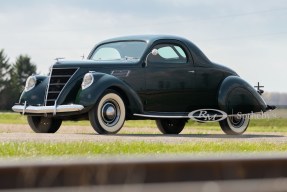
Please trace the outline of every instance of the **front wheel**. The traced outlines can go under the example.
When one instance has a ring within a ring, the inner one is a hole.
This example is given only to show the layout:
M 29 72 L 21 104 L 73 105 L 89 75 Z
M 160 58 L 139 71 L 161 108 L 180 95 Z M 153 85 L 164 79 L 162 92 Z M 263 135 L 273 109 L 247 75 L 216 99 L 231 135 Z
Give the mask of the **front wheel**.
M 58 119 L 51 118 L 42 116 L 27 116 L 28 123 L 32 130 L 37 133 L 55 133 L 60 127 L 62 123 L 62 120 Z
M 92 126 L 97 133 L 102 134 L 114 134 L 118 132 L 122 127 L 125 121 L 126 111 L 124 102 L 118 93 L 112 90 L 106 90 L 103 94 L 99 99 L 95 106 L 89 111 L 89 119 Z
M 185 119 L 158 119 L 157 121 L 156 119 L 156 124 L 159 130 L 164 134 L 179 134 L 183 129 L 185 127 L 186 121 Z
M 240 135 L 244 133 L 247 130 L 250 120 L 248 117 L 243 117 L 231 116 L 219 122 L 220 125 L 222 130 L 228 135 Z

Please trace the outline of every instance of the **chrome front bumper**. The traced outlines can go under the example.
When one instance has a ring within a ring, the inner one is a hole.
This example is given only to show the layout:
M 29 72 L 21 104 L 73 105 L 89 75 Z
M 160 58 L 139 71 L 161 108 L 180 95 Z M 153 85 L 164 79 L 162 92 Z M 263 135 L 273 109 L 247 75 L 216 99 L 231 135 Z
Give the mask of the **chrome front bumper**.
M 14 105 L 12 108 L 13 111 L 25 114 L 26 113 L 42 114 L 42 113 L 46 114 L 49 113 L 53 113 L 54 115 L 57 113 L 66 112 L 70 112 L 81 111 L 85 107 L 81 105 L 77 105 L 71 104 L 72 105 L 67 105 L 49 106 L 32 106 L 18 105 Z

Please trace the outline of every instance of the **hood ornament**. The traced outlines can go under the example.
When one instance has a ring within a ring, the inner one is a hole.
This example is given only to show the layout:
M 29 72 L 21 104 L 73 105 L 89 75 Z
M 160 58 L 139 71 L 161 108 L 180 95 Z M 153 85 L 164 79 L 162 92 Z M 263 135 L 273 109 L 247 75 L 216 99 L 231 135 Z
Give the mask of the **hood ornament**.
M 63 57 L 59 57 L 54 59 L 58 62 L 58 61 L 66 58 Z

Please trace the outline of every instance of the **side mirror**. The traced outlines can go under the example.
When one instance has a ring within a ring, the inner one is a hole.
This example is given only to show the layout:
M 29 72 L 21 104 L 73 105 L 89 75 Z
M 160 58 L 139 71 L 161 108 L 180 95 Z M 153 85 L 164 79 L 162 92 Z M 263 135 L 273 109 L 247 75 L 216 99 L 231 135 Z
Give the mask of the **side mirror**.
M 151 54 L 154 56 L 158 55 L 158 50 L 157 49 L 153 49 L 146 57 L 145 62 L 145 68 L 147 66 L 147 62 L 148 58 L 150 55 Z
M 158 50 L 157 49 L 153 49 L 151 53 L 153 53 L 151 54 L 155 56 L 158 55 Z

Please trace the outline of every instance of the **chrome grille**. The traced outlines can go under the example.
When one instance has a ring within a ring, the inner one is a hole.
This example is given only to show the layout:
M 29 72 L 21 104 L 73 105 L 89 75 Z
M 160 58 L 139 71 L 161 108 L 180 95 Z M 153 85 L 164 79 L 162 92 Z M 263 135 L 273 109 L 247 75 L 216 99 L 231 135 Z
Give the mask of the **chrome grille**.
M 51 106 L 55 105 L 55 102 L 63 89 L 72 76 L 74 75 L 77 70 L 77 68 L 53 68 L 51 73 L 50 78 L 49 84 L 47 88 L 46 94 L 46 98 L 45 105 L 47 106 Z

